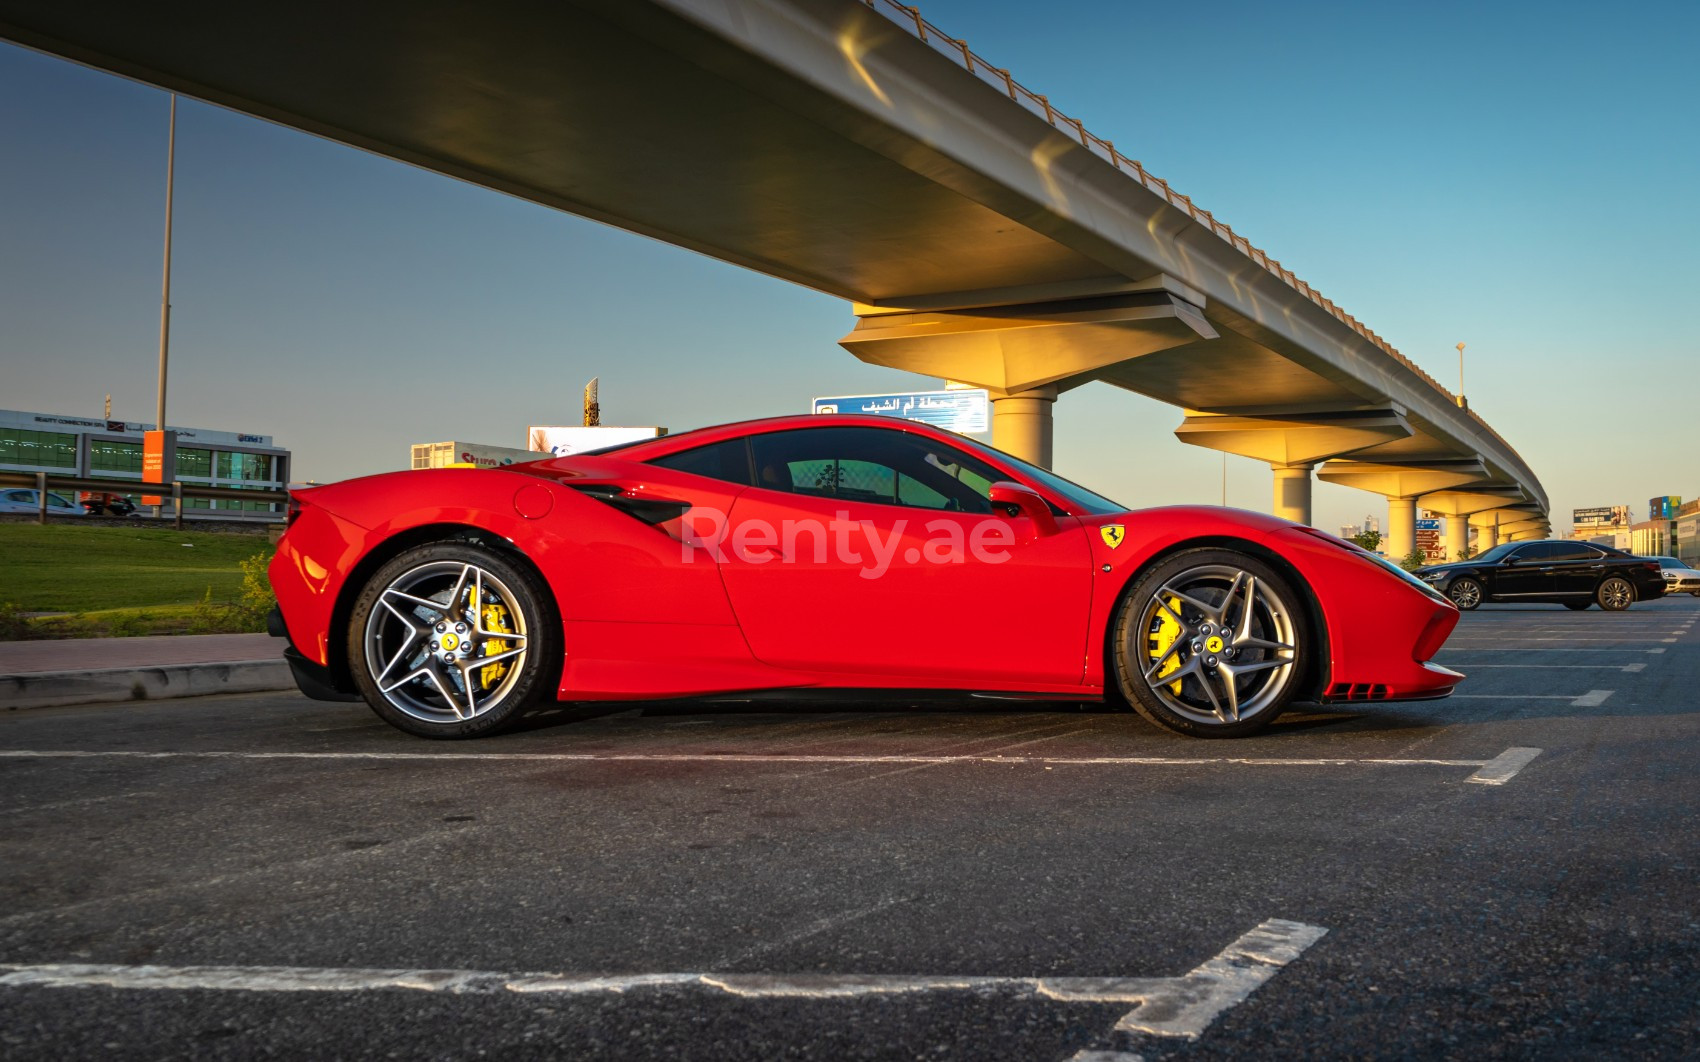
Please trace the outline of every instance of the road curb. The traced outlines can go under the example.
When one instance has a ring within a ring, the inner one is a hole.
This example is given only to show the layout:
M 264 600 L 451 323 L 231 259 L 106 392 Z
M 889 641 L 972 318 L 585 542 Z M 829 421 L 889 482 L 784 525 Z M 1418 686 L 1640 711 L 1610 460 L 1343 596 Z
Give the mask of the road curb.
M 0 711 L 110 702 L 160 700 L 220 693 L 243 693 L 295 689 L 287 662 L 280 658 L 275 660 L 220 662 L 104 669 L 69 672 L 42 672 L 0 676 Z

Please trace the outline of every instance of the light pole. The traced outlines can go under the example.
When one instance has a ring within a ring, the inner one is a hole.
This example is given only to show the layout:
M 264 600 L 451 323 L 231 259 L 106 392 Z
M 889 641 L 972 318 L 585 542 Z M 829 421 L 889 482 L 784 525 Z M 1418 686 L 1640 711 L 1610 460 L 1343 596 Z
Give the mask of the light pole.
M 1464 395 L 1464 352 L 1466 344 L 1460 341 L 1456 346 L 1459 354 L 1459 375 L 1460 379 L 1457 399 L 1457 403 L 1461 408 L 1465 406 L 1466 402 Z
M 166 404 L 169 332 L 172 227 L 172 210 L 174 186 L 174 150 L 177 97 L 174 92 L 171 96 L 168 141 L 167 194 L 166 203 L 162 294 L 158 360 L 158 389 L 156 415 L 156 430 L 166 431 Z

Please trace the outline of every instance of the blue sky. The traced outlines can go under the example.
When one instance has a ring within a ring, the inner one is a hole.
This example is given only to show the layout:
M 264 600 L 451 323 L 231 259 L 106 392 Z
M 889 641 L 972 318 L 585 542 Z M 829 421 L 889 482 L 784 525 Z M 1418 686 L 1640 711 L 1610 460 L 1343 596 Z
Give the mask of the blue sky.
M 1561 528 L 1572 507 L 1628 503 L 1642 516 L 1652 494 L 1700 495 L 1700 361 L 1687 307 L 1700 279 L 1700 138 L 1692 57 L 1700 38 L 1700 4 L 1639 4 L 1612 10 L 1576 4 L 1145 4 L 932 0 L 922 13 L 1247 235 L 1451 387 L 1457 379 L 1455 343 L 1465 341 L 1470 402 L 1522 453 L 1545 483 Z M 187 99 L 179 107 L 170 420 L 180 424 L 268 433 L 296 452 L 296 476 L 326 480 L 404 466 L 407 443 L 453 438 L 521 446 L 526 424 L 573 422 L 582 383 L 599 374 L 607 421 L 689 426 L 807 409 L 810 396 L 926 387 L 927 380 L 860 364 L 834 343 L 854 322 L 843 302 L 671 247 Z M 0 44 L 0 406 L 90 415 L 111 392 L 117 417 L 153 419 L 167 100 L 162 91 Z M 1058 402 L 1057 470 L 1133 505 L 1220 500 L 1221 457 L 1174 441 L 1178 409 L 1094 384 Z M 1379 497 L 1318 483 L 1315 522 L 1328 529 L 1386 509 Z M 1229 458 L 1228 503 L 1267 510 L 1271 483 L 1266 465 Z

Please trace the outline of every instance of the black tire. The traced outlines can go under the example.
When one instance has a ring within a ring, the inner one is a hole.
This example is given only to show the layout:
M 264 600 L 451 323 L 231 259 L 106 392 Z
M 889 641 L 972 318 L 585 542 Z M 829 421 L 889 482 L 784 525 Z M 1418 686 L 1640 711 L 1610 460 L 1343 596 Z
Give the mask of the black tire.
M 404 551 L 373 574 L 354 603 L 346 635 L 347 659 L 357 689 L 379 718 L 408 733 L 430 738 L 468 738 L 493 734 L 517 721 L 531 705 L 554 700 L 563 657 L 556 609 L 546 585 L 527 566 L 482 545 L 464 540 L 427 544 Z
M 1230 549 L 1193 549 L 1173 555 L 1138 577 L 1123 596 L 1112 626 L 1111 648 L 1116 685 L 1125 700 L 1148 720 L 1168 730 L 1195 737 L 1241 737 L 1260 732 L 1278 717 L 1298 692 L 1313 654 L 1312 634 L 1300 592 L 1282 574 L 1258 558 Z
M 1581 611 L 1589 609 L 1593 603 L 1590 599 L 1583 601 L 1570 601 L 1564 602 L 1564 606 L 1568 609 L 1575 611 Z
M 1620 576 L 1609 576 L 1599 584 L 1595 597 L 1602 609 L 1609 611 L 1620 611 L 1628 609 L 1634 603 L 1636 596 L 1634 586 L 1626 579 Z
M 1454 605 L 1462 611 L 1473 611 L 1486 599 L 1482 585 L 1475 578 L 1463 577 L 1454 581 L 1448 589 L 1447 595 Z

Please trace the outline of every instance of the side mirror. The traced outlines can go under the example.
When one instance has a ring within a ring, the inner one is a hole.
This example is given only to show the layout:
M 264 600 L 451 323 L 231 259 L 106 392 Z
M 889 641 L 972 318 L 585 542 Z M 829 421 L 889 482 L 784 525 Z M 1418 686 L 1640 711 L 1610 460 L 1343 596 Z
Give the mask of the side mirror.
M 1046 536 L 1057 533 L 1058 526 L 1049 506 L 1041 496 L 1030 487 L 1011 481 L 1001 481 L 990 484 L 989 498 L 995 508 L 1001 509 L 1010 517 L 1025 517 L 1031 520 L 1037 535 Z

